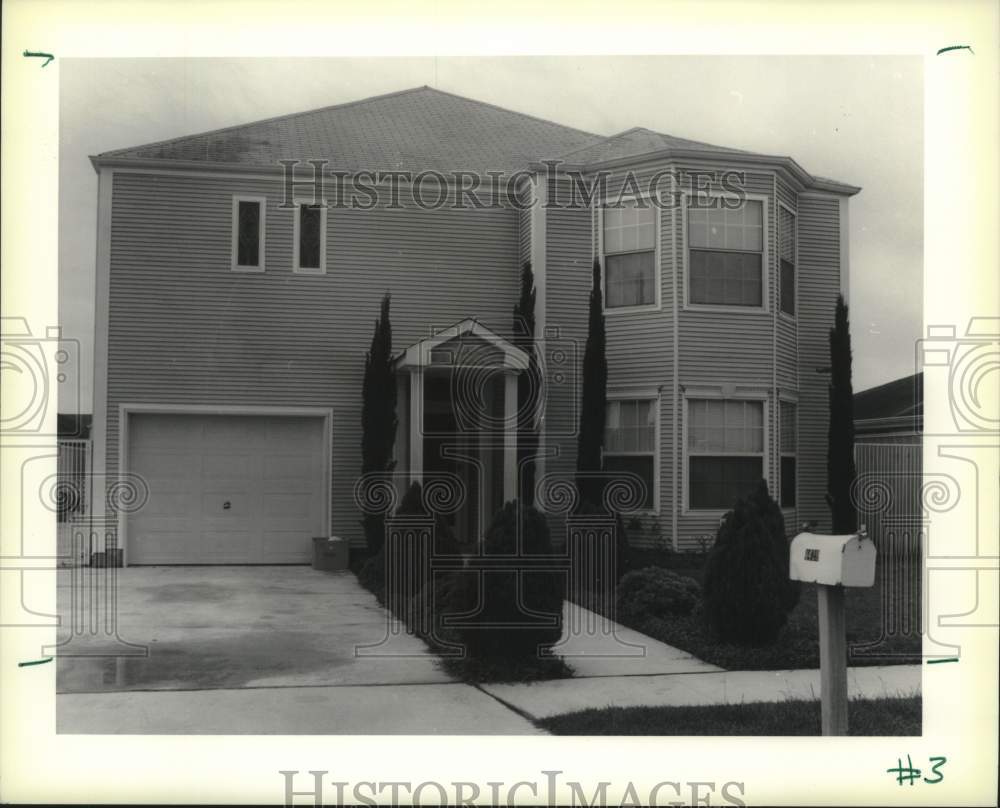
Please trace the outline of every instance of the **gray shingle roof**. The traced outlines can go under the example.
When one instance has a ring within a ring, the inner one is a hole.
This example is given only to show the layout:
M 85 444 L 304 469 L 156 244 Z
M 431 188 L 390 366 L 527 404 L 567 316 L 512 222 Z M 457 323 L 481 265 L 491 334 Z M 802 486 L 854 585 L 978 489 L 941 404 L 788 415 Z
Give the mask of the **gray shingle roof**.
M 570 163 L 583 165 L 638 156 L 670 149 L 678 149 L 698 151 L 721 155 L 744 155 L 753 153 L 677 137 L 640 127 L 635 127 L 573 151 L 559 155 L 558 158 Z
M 279 159 L 326 159 L 333 169 L 362 170 L 515 171 L 544 155 L 574 150 L 603 140 L 600 136 L 425 86 L 404 91 L 141 146 L 102 153 L 98 158 L 153 159 L 274 166 Z
M 807 185 L 853 195 L 859 188 L 809 175 L 789 157 L 776 157 L 689 140 L 638 127 L 607 137 L 424 86 L 407 90 L 134 147 L 106 152 L 92 158 L 94 164 L 148 160 L 182 163 L 277 169 L 278 161 L 325 159 L 329 170 L 356 171 L 469 171 L 482 175 L 489 171 L 509 173 L 538 165 L 542 159 L 558 159 L 571 166 L 592 166 L 671 150 L 712 157 L 781 164 Z

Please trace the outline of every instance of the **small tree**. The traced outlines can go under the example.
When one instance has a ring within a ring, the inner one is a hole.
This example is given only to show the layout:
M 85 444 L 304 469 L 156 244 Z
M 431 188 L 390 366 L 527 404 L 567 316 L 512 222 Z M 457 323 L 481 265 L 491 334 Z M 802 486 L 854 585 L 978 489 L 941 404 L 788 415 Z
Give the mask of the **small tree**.
M 370 348 L 366 355 L 362 391 L 361 445 L 362 455 L 362 475 L 378 472 L 391 472 L 394 466 L 393 453 L 397 424 L 396 406 L 397 394 L 392 352 L 392 335 L 390 319 L 390 296 L 387 292 L 381 300 L 380 315 L 375 324 Z M 380 550 L 384 541 L 384 516 L 380 514 L 366 514 L 362 521 L 369 553 L 375 554 Z
M 601 279 L 601 268 L 599 260 L 595 257 L 593 265 L 589 307 L 588 333 L 583 360 L 581 404 L 577 452 L 577 478 L 576 483 L 582 502 L 602 506 L 604 482 L 599 476 L 602 471 L 602 452 L 606 417 L 607 397 L 607 381 L 606 336 Z
M 514 343 L 528 354 L 529 368 L 518 376 L 518 467 L 522 470 L 519 482 L 520 487 L 519 500 L 529 506 L 533 505 L 536 465 L 534 460 L 525 461 L 533 456 L 537 448 L 538 440 L 534 422 L 535 402 L 540 390 L 540 382 L 535 341 L 535 316 L 536 294 L 531 262 L 527 261 L 522 265 L 520 298 L 514 308 Z
M 857 528 L 857 516 L 851 493 L 856 477 L 856 469 L 854 455 L 854 424 L 852 378 L 852 357 L 848 313 L 848 308 L 842 296 L 838 296 L 835 315 L 835 324 L 829 335 L 830 356 L 829 412 L 827 472 L 827 500 L 832 516 L 832 529 L 834 534 L 853 533 Z

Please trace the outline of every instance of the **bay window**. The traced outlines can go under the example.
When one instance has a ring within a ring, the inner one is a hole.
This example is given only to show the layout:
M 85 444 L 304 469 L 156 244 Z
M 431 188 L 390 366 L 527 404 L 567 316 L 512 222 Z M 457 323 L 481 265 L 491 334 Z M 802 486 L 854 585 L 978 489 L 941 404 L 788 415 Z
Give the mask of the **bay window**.
M 687 408 L 688 421 L 687 436 L 689 509 L 731 509 L 738 498 L 750 493 L 764 474 L 764 402 L 759 400 L 719 399 L 688 399 Z
M 700 201 L 693 201 L 688 208 L 688 239 L 689 281 L 688 302 L 694 304 L 758 307 L 763 306 L 763 245 L 764 234 L 762 201 L 745 200 L 739 208 L 731 209 L 722 206 L 722 200 L 714 200 L 714 205 L 709 207 Z

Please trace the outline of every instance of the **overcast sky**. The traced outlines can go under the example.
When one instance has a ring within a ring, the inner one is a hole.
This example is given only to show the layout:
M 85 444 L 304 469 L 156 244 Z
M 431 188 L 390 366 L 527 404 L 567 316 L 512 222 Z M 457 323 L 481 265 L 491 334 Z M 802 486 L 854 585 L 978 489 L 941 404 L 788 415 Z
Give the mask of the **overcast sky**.
M 91 411 L 92 359 L 97 182 L 87 156 L 95 153 L 334 104 L 425 84 L 604 135 L 637 126 L 726 146 L 794 157 L 807 171 L 862 186 L 862 192 L 850 201 L 851 307 L 855 391 L 913 372 L 914 343 L 922 328 L 923 151 L 922 68 L 920 57 L 655 57 L 561 57 L 342 59 L 62 59 L 61 63 L 59 244 L 60 315 L 67 337 L 80 340 L 85 363 L 81 373 L 82 411 Z

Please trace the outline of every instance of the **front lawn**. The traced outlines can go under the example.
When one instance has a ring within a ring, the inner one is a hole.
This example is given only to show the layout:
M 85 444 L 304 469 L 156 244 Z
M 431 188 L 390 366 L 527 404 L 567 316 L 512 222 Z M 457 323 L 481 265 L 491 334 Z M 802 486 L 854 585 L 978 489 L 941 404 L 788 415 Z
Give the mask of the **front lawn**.
M 593 709 L 551 717 L 536 722 L 539 726 L 555 735 L 685 735 L 730 736 L 734 735 L 775 736 L 821 735 L 820 705 L 819 701 L 789 700 L 784 702 L 702 706 L 611 708 Z M 921 696 L 903 698 L 856 699 L 849 702 L 848 709 L 849 736 L 921 736 Z
M 790 614 L 776 641 L 769 646 L 748 648 L 718 640 L 705 622 L 699 609 L 690 615 L 665 618 L 649 617 L 639 620 L 627 621 L 627 625 L 653 638 L 684 650 L 705 661 L 729 670 L 775 670 L 819 667 L 817 596 L 815 584 L 803 584 L 799 603 Z M 880 637 L 884 608 L 890 607 L 898 622 L 903 614 L 916 615 L 919 609 L 918 586 L 895 584 L 892 598 L 883 605 L 882 573 L 878 571 L 873 588 L 850 588 L 846 594 L 848 665 L 855 666 L 898 664 L 920 664 L 921 638 L 914 625 L 908 633 L 889 634 L 880 645 L 865 652 L 851 652 L 851 644 L 875 643 Z M 702 569 L 681 554 L 659 558 L 660 565 L 701 581 Z M 879 559 L 879 563 L 895 564 L 891 578 L 895 582 L 912 581 L 913 576 L 904 576 L 902 563 Z

